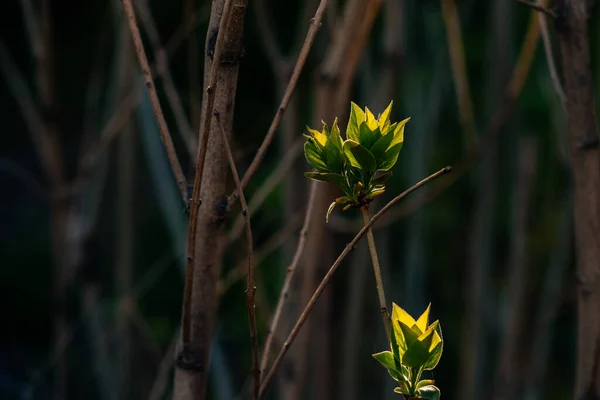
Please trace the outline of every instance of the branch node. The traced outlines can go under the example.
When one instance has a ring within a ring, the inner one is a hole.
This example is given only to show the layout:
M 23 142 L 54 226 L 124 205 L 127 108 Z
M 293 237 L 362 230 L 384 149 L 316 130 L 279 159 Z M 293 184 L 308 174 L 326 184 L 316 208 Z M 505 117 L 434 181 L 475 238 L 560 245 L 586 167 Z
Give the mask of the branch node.
M 189 344 L 184 344 L 182 350 L 179 351 L 176 357 L 175 363 L 177 367 L 189 371 L 201 372 L 204 371 L 203 358 L 203 353 L 190 349 Z

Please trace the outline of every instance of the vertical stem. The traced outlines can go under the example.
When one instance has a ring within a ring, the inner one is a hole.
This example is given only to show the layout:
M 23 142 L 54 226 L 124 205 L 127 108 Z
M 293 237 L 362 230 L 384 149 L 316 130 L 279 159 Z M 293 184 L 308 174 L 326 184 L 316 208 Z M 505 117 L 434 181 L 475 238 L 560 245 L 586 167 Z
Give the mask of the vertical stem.
M 382 317 L 388 341 L 390 341 L 391 327 L 391 319 L 387 308 L 387 304 L 378 256 L 374 238 L 371 227 L 366 232 L 370 256 L 372 260 L 376 283 Z M 367 205 L 359 209 L 362 215 L 363 223 L 366 227 L 370 219 Z

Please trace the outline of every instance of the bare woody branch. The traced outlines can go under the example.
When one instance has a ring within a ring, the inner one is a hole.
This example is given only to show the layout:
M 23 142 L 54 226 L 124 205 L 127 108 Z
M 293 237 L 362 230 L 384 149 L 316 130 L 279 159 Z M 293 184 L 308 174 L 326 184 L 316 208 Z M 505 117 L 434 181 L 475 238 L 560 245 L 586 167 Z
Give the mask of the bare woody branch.
M 217 78 L 223 47 L 225 34 L 232 6 L 232 0 L 226 0 L 224 4 L 216 40 L 212 66 L 210 72 L 209 84 L 206 90 L 206 109 L 204 112 L 204 121 L 201 133 L 201 142 L 198 148 L 198 154 L 192 196 L 190 200 L 190 211 L 188 241 L 188 249 L 183 312 L 182 327 L 182 337 L 184 346 L 190 343 L 190 327 L 195 254 L 195 246 L 199 207 L 200 207 L 200 196 L 207 148 L 213 114 L 214 104 L 217 85 Z
M 248 208 L 242 188 L 238 173 L 232 153 L 226 134 L 220 119 L 218 109 L 214 113 L 218 124 L 227 155 L 229 164 L 236 187 L 238 190 L 239 197 L 242 208 L 242 213 L 245 219 L 247 254 L 247 268 L 246 293 L 250 330 L 252 353 L 252 371 L 254 379 L 253 394 L 253 398 L 257 400 L 260 383 L 259 357 L 255 309 L 255 298 L 256 288 L 254 282 L 253 243 L 252 232 Z
M 177 182 L 184 203 L 187 204 L 188 195 L 187 194 L 187 182 L 178 159 L 171 137 L 158 97 L 154 83 L 152 73 L 144 49 L 139 29 L 136 22 L 135 13 L 131 0 L 123 0 L 123 6 L 126 14 L 134 45 L 150 98 L 153 110 L 156 118 L 160 133 L 161 139 L 165 148 L 173 174 Z
M 305 247 L 307 233 L 309 228 L 315 200 L 315 196 L 317 187 L 317 184 L 314 180 L 311 184 L 307 207 L 302 228 L 299 236 L 298 243 L 292 261 L 287 270 L 287 274 L 285 279 L 269 329 L 263 352 L 260 369 L 263 375 L 268 364 L 275 333 L 277 331 L 282 314 L 283 308 L 288 297 L 293 279 Z
M 395 204 L 416 190 L 439 177 L 452 171 L 452 167 L 446 167 L 424 179 L 394 198 L 389 202 L 378 212 L 373 217 L 346 246 L 334 263 L 330 268 L 312 296 L 286 340 L 282 348 L 278 354 L 270 370 L 263 380 L 260 388 L 259 399 L 263 398 L 278 367 L 287 351 L 313 309 L 318 299 L 331 280 L 334 274 L 341 264 L 341 263 L 359 241 L 373 225 L 383 215 Z

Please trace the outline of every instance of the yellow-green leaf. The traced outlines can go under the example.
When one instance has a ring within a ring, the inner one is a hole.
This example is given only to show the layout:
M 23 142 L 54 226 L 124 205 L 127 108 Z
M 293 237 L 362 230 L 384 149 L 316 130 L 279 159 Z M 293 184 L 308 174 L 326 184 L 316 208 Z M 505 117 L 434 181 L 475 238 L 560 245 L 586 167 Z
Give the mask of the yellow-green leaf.
M 378 119 L 378 123 L 382 134 L 385 135 L 388 131 L 390 127 L 390 115 L 393 103 L 393 101 L 392 100 L 388 106 L 379 117 Z
M 361 168 L 361 165 L 354 155 L 351 149 L 353 147 L 359 145 L 359 143 L 350 139 L 347 140 L 343 142 L 343 151 L 348 161 L 352 166 L 357 168 Z
M 323 159 L 321 151 L 315 143 L 314 139 L 311 139 L 306 142 L 304 147 L 305 157 L 310 164 L 319 171 L 328 172 L 328 169 Z
M 404 129 L 406 124 L 410 119 L 412 117 L 408 117 L 397 124 L 393 132 L 393 137 L 394 135 L 391 145 L 390 143 L 390 147 L 395 145 L 404 141 Z
M 358 105 L 351 101 L 351 111 L 349 121 L 347 127 L 346 134 L 346 138 L 354 141 L 359 142 L 359 130 L 360 124 L 364 122 L 366 119 L 365 115 Z
M 367 126 L 372 130 L 373 130 L 378 127 L 378 125 L 377 121 L 372 113 L 368 108 L 369 107 L 365 107 L 366 121 Z
M 385 153 L 380 162 L 378 166 L 379 170 L 387 171 L 393 167 L 397 161 L 399 153 L 402 148 L 403 144 L 402 142 L 390 147 Z
M 426 309 L 416 322 L 417 325 L 422 332 L 424 332 L 427 330 L 431 305 L 431 303 L 430 302 L 428 306 Z
M 403 309 L 396 304 L 392 302 L 392 319 L 397 320 L 403 323 L 407 326 L 411 327 L 416 324 L 416 322 L 413 317 L 409 314 Z

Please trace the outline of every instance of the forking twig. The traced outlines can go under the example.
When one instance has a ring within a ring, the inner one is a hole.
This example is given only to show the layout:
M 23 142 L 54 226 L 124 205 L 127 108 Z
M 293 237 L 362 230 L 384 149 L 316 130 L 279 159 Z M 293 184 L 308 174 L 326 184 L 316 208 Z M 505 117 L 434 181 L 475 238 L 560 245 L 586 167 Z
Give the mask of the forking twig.
M 187 181 L 180 165 L 162 109 L 158 97 L 154 83 L 152 73 L 144 49 L 139 29 L 136 22 L 135 13 L 131 0 L 123 0 L 123 5 L 127 18 L 137 56 L 142 70 L 145 82 L 151 101 L 153 110 L 156 118 L 160 133 L 161 139 L 165 148 L 172 170 L 180 190 L 184 203 L 187 204 Z
M 326 8 L 328 0 L 321 0 L 321 1 L 314 16 L 311 20 L 311 24 L 304 43 L 299 54 L 298 59 L 294 68 L 289 82 L 283 97 L 263 142 L 259 148 L 256 155 L 248 168 L 241 181 L 242 189 L 244 189 L 257 170 L 264 157 L 267 150 L 273 139 L 281 120 L 298 82 L 299 77 L 307 58 L 321 23 L 322 18 Z M 232 204 L 237 199 L 237 189 L 230 197 Z
M 260 368 L 262 373 L 264 374 L 270 355 L 275 333 L 277 330 L 282 315 L 283 307 L 288 297 L 294 275 L 298 264 L 302 256 L 306 240 L 306 236 L 309 228 L 313 208 L 315 201 L 315 197 L 317 184 L 314 180 L 311 184 L 309 197 L 303 225 L 299 235 L 298 244 L 291 263 L 288 269 L 287 273 L 273 317 L 265 344 Z
M 224 144 L 233 178 L 238 192 L 243 214 L 245 219 L 247 250 L 248 254 L 246 295 L 250 328 L 250 332 L 252 351 L 252 370 L 254 378 L 253 398 L 258 400 L 258 393 L 260 385 L 260 379 L 259 358 L 257 334 L 255 311 L 255 298 L 256 288 L 254 283 L 253 246 L 251 225 L 247 205 L 235 163 L 225 131 L 221 122 L 219 111 L 215 109 L 214 113 Z
M 259 394 L 259 399 L 263 398 L 278 367 L 287 351 L 315 305 L 318 299 L 332 278 L 333 275 L 341 264 L 344 259 L 354 247 L 356 244 L 379 218 L 387 212 L 393 205 L 424 185 L 433 180 L 452 171 L 451 167 L 447 166 L 419 182 L 396 197 L 389 202 L 378 212 L 373 217 L 358 233 L 351 242 L 347 244 L 343 251 L 338 257 L 325 276 L 322 280 L 297 321 L 276 358 L 269 372 L 265 377 L 262 382 Z

